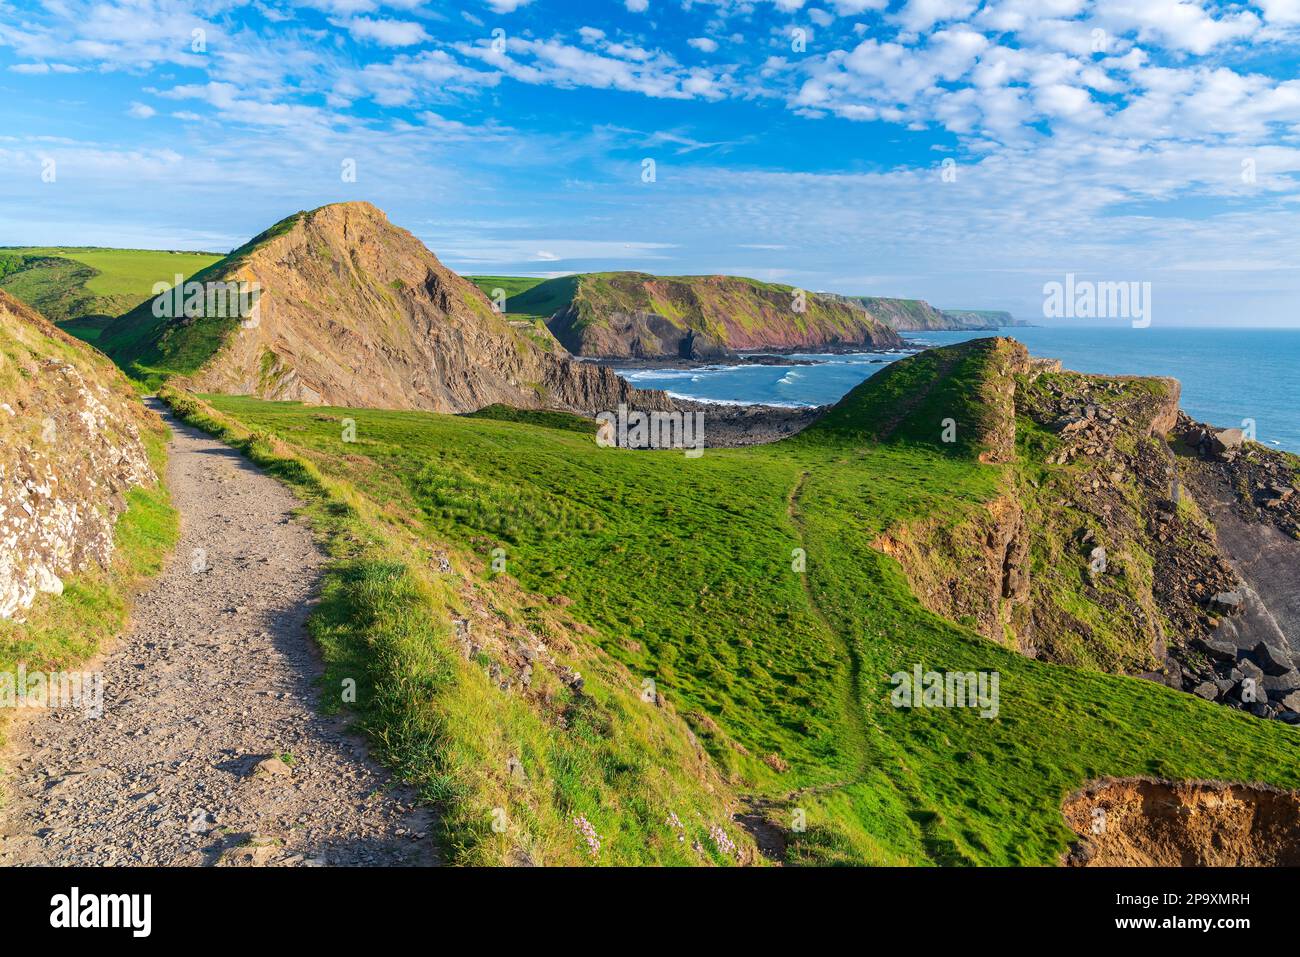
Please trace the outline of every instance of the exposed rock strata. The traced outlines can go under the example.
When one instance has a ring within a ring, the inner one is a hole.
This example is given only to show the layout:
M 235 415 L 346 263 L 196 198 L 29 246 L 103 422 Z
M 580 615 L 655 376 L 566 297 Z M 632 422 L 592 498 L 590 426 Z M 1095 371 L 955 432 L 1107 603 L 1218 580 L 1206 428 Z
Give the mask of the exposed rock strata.
M 349 202 L 324 207 L 287 219 L 210 269 L 202 282 L 243 282 L 260 291 L 255 316 L 172 318 L 153 332 L 158 351 L 174 356 L 199 346 L 204 335 L 218 337 L 221 345 L 188 379 L 193 390 L 354 406 L 464 413 L 499 403 L 522 408 L 553 408 L 589 414 L 627 404 L 651 410 L 671 407 L 664 393 L 638 391 L 608 369 L 574 361 L 542 326 L 507 321 L 476 286 L 445 267 L 414 235 L 389 223 L 383 212 L 365 202 Z M 124 319 L 137 325 L 148 322 L 147 306 Z
M 1062 809 L 1067 823 L 1080 837 L 1062 862 L 1070 866 L 1295 866 L 1300 864 L 1300 794 L 1267 786 L 1217 782 L 1176 782 L 1143 778 L 1101 780 L 1068 797 Z
M 842 299 L 732 276 L 661 277 L 642 273 L 624 272 L 579 276 L 569 304 L 552 315 L 547 324 L 558 340 L 574 354 L 609 359 L 678 358 L 701 362 L 744 351 L 822 351 L 900 348 L 904 342 L 890 326 L 869 312 Z
M 1056 363 L 1029 358 L 1019 344 L 991 348 L 979 388 L 983 410 L 982 461 L 1014 463 L 1005 492 L 956 525 L 942 516 L 891 528 L 875 544 L 900 561 L 915 594 L 931 610 L 1029 654 L 1066 664 L 1145 676 L 1185 692 L 1267 717 L 1300 724 L 1300 494 L 1296 494 L 1297 460 L 1234 434 L 1193 423 L 1178 411 L 1179 385 L 1172 379 L 1096 376 L 1065 372 Z
M 126 492 L 133 486 L 156 481 L 139 431 L 148 414 L 135 402 L 124 379 L 109 362 L 0 291 L 0 618 L 20 617 L 40 592 L 62 593 L 63 579 L 93 563 L 106 567 L 114 549 L 114 524 L 126 505 Z

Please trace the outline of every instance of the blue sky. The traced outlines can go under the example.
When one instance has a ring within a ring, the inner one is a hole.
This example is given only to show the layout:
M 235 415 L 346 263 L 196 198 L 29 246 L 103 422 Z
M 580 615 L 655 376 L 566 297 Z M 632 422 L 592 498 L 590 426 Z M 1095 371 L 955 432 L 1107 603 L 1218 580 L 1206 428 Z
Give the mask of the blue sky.
M 595 269 L 742 274 L 822 290 L 925 298 L 943 307 L 1006 308 L 1029 319 L 1041 314 L 1043 285 L 1071 273 L 1096 280 L 1150 282 L 1157 324 L 1300 325 L 1300 79 L 1300 0 L 1221 4 L 1200 0 L 773 0 L 693 2 L 657 0 L 467 0 L 459 5 L 408 0 L 0 0 L 0 244 L 84 244 L 228 250 L 290 212 L 348 198 L 372 200 L 460 272 L 545 275 Z M 654 182 L 643 181 L 644 161 L 654 160 Z

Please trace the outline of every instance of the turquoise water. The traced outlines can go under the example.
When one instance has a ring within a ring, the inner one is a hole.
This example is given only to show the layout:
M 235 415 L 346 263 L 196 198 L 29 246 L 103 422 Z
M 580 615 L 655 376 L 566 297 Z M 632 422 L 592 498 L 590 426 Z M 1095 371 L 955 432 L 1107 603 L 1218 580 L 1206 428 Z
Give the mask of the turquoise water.
M 1300 453 L 1300 393 L 1296 390 L 1300 369 L 1300 330 L 1245 330 L 1165 328 L 1125 328 L 1028 328 L 1003 331 L 1024 343 L 1034 355 L 1060 358 L 1067 368 L 1083 372 L 1172 376 L 1182 381 L 1182 406 L 1193 418 L 1222 427 L 1241 427 L 1245 419 L 1254 419 L 1258 440 Z M 793 357 L 818 360 L 814 366 L 707 366 L 687 370 L 633 369 L 619 371 L 640 388 L 661 388 L 677 396 L 705 400 L 802 406 L 833 402 L 900 355 L 884 352 L 830 356 L 809 354 Z M 947 344 L 990 335 L 986 333 L 934 333 L 906 333 L 909 340 L 930 345 Z

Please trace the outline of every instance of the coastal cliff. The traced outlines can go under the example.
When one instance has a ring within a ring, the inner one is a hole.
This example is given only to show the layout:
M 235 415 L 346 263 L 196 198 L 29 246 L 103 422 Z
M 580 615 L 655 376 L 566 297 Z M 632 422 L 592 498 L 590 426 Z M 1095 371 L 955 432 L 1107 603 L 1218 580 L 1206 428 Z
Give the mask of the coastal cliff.
M 982 460 L 1010 464 L 1001 494 L 957 528 L 938 519 L 894 525 L 875 545 L 902 564 L 915 595 L 930 609 L 1030 656 L 1088 669 L 1141 676 L 1258 715 L 1300 724 L 1300 672 L 1292 643 L 1300 634 L 1295 596 L 1300 553 L 1300 496 L 1295 494 L 1300 459 L 1244 440 L 1235 430 L 1215 430 L 1192 422 L 1178 410 L 1179 383 L 1169 378 L 1083 375 L 1030 356 L 1017 342 L 989 338 L 949 349 L 983 351 L 989 356 L 972 387 L 982 396 Z
M 542 316 L 553 335 L 576 356 L 612 359 L 679 359 L 703 361 L 747 351 L 822 351 L 901 348 L 903 341 L 889 325 L 867 312 L 835 298 L 782 285 L 727 275 L 667 277 L 635 272 L 585 273 L 537 283 L 509 298 L 505 309 L 513 314 Z M 475 281 L 489 292 L 499 280 L 484 276 Z

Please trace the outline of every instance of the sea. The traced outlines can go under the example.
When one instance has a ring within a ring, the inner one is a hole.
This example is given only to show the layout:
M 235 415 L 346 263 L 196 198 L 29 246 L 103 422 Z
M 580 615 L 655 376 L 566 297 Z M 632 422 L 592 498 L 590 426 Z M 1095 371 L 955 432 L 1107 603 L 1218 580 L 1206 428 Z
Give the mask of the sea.
M 1141 329 L 1126 327 L 1027 327 L 988 332 L 909 332 L 902 335 L 917 347 L 944 345 L 992 335 L 1005 335 L 1023 342 L 1033 355 L 1061 359 L 1067 369 L 1091 373 L 1175 376 L 1182 383 L 1182 408 L 1195 419 L 1224 428 L 1254 426 L 1256 438 L 1262 443 L 1300 454 L 1300 330 L 1152 327 Z M 789 359 L 814 361 L 813 365 L 712 364 L 686 369 L 620 367 L 619 373 L 640 388 L 662 389 L 678 397 L 717 402 L 758 403 L 795 407 L 833 403 L 859 383 L 909 353 L 863 352 L 833 355 L 812 353 L 790 355 Z

